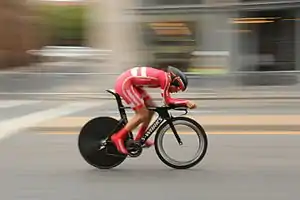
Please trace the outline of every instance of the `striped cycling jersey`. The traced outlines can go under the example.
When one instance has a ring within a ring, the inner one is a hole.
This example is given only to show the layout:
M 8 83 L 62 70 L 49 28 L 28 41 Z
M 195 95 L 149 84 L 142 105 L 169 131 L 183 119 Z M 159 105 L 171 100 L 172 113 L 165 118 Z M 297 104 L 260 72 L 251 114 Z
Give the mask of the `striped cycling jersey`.
M 133 86 L 141 88 L 145 87 L 154 88 L 160 88 L 161 90 L 161 96 L 163 97 L 165 105 L 166 104 L 186 104 L 187 102 L 186 100 L 180 99 L 171 98 L 169 90 L 170 85 L 171 81 L 171 77 L 170 74 L 162 70 L 157 69 L 150 67 L 134 67 L 124 72 L 121 77 L 126 80 L 123 82 L 130 81 Z

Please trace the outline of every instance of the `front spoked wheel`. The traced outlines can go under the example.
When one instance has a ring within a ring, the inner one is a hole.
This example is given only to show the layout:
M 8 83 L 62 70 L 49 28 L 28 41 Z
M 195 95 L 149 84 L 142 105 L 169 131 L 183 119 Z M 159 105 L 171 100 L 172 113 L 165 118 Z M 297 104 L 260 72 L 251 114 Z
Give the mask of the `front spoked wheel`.
M 187 169 L 192 167 L 198 164 L 204 157 L 207 151 L 208 143 L 207 135 L 201 125 L 194 120 L 190 118 L 186 117 L 177 117 L 172 120 L 176 130 L 183 143 L 182 145 L 179 144 L 171 128 L 167 122 L 166 122 L 159 128 L 155 137 L 155 149 L 158 156 L 161 161 L 170 167 L 177 169 Z M 175 158 L 173 157 L 183 157 L 183 159 Z

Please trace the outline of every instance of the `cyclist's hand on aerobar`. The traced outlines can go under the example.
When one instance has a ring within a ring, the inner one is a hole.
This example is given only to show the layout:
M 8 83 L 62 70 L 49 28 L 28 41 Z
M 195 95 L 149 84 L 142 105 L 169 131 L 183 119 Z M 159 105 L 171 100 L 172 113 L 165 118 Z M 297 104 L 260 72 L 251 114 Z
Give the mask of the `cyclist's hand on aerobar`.
M 196 104 L 194 102 L 190 101 L 188 101 L 187 104 L 186 104 L 188 108 L 192 109 L 196 108 Z

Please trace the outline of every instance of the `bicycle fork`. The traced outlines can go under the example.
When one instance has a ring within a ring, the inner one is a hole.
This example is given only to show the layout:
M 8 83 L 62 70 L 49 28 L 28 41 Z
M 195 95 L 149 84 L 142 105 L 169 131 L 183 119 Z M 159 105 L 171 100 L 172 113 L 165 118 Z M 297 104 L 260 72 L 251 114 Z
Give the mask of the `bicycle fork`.
M 176 130 L 171 118 L 169 118 L 168 117 L 167 122 L 171 128 L 171 129 L 173 132 L 173 133 L 175 136 L 179 145 L 182 145 L 183 144 L 181 139 L 177 132 L 177 130 Z

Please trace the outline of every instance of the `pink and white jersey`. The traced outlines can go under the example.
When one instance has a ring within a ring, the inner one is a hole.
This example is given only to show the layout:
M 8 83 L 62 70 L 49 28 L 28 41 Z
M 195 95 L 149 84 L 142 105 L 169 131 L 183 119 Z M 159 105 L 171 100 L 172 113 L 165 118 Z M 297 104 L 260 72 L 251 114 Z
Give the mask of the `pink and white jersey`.
M 126 102 L 130 104 L 134 104 L 134 107 L 140 106 L 140 104 L 144 104 L 139 100 L 147 98 L 150 98 L 148 94 L 142 89 L 143 87 L 156 88 L 161 88 L 161 94 L 164 99 L 165 104 L 186 104 L 187 100 L 175 99 L 170 97 L 169 89 L 171 80 L 171 76 L 168 73 L 161 70 L 149 67 L 135 67 L 128 70 L 123 73 L 118 77 L 115 88 L 116 92 L 125 99 Z

